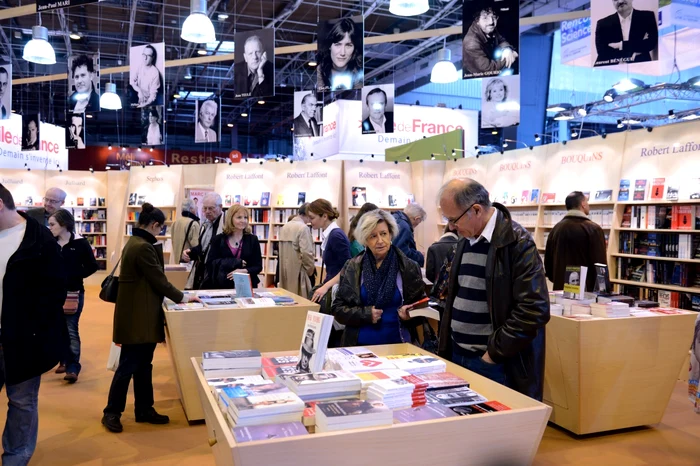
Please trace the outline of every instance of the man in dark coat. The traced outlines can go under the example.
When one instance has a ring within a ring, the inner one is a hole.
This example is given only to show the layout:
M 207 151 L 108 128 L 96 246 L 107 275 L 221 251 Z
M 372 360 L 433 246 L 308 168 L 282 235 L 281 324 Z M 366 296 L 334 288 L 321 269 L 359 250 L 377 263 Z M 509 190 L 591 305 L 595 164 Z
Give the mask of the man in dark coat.
M 301 110 L 298 116 L 293 121 L 295 137 L 312 137 L 321 136 L 321 129 L 316 119 L 317 109 L 317 99 L 315 93 L 309 93 L 302 98 L 301 103 Z
M 396 221 L 399 228 L 398 235 L 392 240 L 392 244 L 398 248 L 409 258 L 416 262 L 422 268 L 424 264 L 424 254 L 417 250 L 416 243 L 414 237 L 414 230 L 421 222 L 425 220 L 427 214 L 419 204 L 413 203 L 407 205 L 403 212 L 399 211 L 393 213 L 393 216 Z
M 244 68 L 242 63 L 238 65 L 241 69 L 236 73 L 235 94 L 238 97 L 261 97 L 274 95 L 274 66 L 272 62 L 267 59 L 267 53 L 261 40 L 256 34 L 246 39 L 243 49 L 243 57 L 246 66 Z
M 474 16 L 473 21 L 463 39 L 463 77 L 485 77 L 498 75 L 505 69 L 512 69 L 515 75 L 518 70 L 518 54 L 514 47 L 500 34 L 497 28 L 498 17 L 493 9 L 489 7 L 479 10 Z
M 66 298 L 66 279 L 63 262 L 58 244 L 47 229 L 25 214 L 16 211 L 14 201 L 9 191 L 0 183 L 0 389 L 4 386 L 9 400 L 6 423 L 2 441 L 4 450 L 2 464 L 27 464 L 32 456 L 36 445 L 38 429 L 38 397 L 41 375 L 56 366 L 63 351 L 68 345 L 67 330 L 62 308 Z M 36 292 L 39 285 L 42 292 Z
M 549 298 L 543 266 L 535 243 L 529 232 L 511 219 L 510 214 L 504 206 L 490 201 L 488 191 L 475 180 L 451 180 L 442 187 L 438 196 L 442 213 L 452 227 L 456 228 L 462 237 L 458 243 L 450 274 L 450 283 L 440 330 L 439 355 L 466 368 L 540 401 L 543 395 L 545 351 L 545 325 L 550 319 Z
M 654 11 L 649 11 L 633 9 L 633 0 L 612 0 L 616 12 L 597 21 L 595 41 L 597 56 L 594 66 L 610 65 L 622 63 L 635 63 L 652 61 L 651 52 L 658 48 L 658 28 L 656 15 Z
M 562 290 L 565 282 L 565 271 L 567 266 L 585 266 L 589 268 L 586 280 L 586 291 L 594 291 L 596 275 L 594 264 L 598 263 L 607 264 L 606 247 L 604 233 L 601 227 L 587 217 L 590 211 L 585 195 L 579 191 L 575 191 L 567 196 L 566 201 L 567 214 L 560 222 L 556 224 L 550 233 L 547 241 L 545 255 L 545 267 L 547 278 L 553 282 L 554 290 Z
M 30 209 L 26 212 L 27 216 L 35 220 L 40 224 L 48 227 L 48 218 L 52 215 L 64 205 L 67 193 L 59 188 L 54 187 L 47 190 L 43 199 L 44 207 L 41 207 Z

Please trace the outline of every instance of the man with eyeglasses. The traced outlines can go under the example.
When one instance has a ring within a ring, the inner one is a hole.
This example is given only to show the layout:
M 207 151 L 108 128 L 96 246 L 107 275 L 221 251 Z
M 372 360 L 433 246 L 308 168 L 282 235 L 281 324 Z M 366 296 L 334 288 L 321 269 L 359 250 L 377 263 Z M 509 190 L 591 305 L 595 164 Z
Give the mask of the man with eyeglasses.
M 48 218 L 52 215 L 64 205 L 67 193 L 58 188 L 48 188 L 43 199 L 44 207 L 31 209 L 27 211 L 27 215 L 48 228 Z
M 450 226 L 457 230 L 462 238 L 458 243 L 450 274 L 448 291 L 440 332 L 439 354 L 455 363 L 533 398 L 541 401 L 543 393 L 545 346 L 545 325 L 550 319 L 549 299 L 544 270 L 535 242 L 529 232 L 512 220 L 509 211 L 502 205 L 490 202 L 488 191 L 475 180 L 451 180 L 441 188 L 438 196 L 441 209 Z
M 509 71 L 513 74 L 517 74 L 517 62 L 518 54 L 514 47 L 500 33 L 497 28 L 499 18 L 493 8 L 487 7 L 477 11 L 468 30 L 463 39 L 463 73 L 465 78 L 472 77 L 484 77 L 495 76 Z
M 210 244 L 213 237 L 223 232 L 224 222 L 222 212 L 222 201 L 221 196 L 215 193 L 208 193 L 203 197 L 202 204 L 202 211 L 204 215 L 204 221 L 201 226 L 199 237 L 199 244 L 192 248 L 183 251 L 181 259 L 184 262 L 196 261 L 190 274 L 186 285 L 186 289 L 201 289 L 201 285 L 204 279 L 205 265 L 210 249 Z

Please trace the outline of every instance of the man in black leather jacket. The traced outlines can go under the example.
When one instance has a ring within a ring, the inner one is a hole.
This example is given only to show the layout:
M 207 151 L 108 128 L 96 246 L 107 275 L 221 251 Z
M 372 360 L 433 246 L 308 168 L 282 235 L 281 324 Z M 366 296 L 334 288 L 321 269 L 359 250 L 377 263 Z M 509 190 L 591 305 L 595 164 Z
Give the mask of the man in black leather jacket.
M 450 276 L 449 290 L 441 325 L 439 348 L 439 355 L 503 384 L 530 397 L 541 400 L 543 393 L 545 350 L 545 325 L 550 319 L 549 301 L 544 269 L 534 241 L 529 232 L 512 220 L 508 211 L 503 205 L 491 203 L 486 189 L 475 180 L 451 180 L 441 188 L 439 197 L 442 213 L 463 238 L 459 241 Z

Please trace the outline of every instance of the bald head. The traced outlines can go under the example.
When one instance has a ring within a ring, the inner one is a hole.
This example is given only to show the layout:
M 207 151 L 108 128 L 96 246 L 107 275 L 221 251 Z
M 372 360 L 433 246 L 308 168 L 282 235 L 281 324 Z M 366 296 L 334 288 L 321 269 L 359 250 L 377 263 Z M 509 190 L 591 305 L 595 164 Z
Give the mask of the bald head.
M 44 207 L 47 212 L 51 215 L 63 206 L 66 198 L 66 192 L 58 188 L 50 188 L 46 191 L 44 199 Z
M 485 187 L 478 182 L 469 178 L 463 179 L 454 179 L 449 181 L 442 186 L 438 194 L 439 201 L 446 196 L 452 198 L 457 206 L 465 209 L 474 204 L 478 204 L 486 208 L 491 207 L 491 203 L 489 198 L 489 194 Z

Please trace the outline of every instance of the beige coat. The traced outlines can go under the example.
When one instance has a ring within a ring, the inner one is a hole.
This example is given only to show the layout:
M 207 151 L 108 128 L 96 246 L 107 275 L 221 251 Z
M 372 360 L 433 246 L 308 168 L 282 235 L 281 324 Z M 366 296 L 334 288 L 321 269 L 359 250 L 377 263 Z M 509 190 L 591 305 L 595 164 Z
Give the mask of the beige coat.
M 174 223 L 172 229 L 173 262 L 176 264 L 180 262 L 183 250 L 186 250 L 194 247 L 198 245 L 200 228 L 200 223 L 196 220 L 181 215 Z M 185 238 L 190 222 L 194 222 L 191 227 L 187 238 Z
M 311 288 L 310 276 L 314 274 L 315 268 L 314 259 L 315 255 L 313 238 L 307 225 L 299 217 L 295 218 L 282 227 L 280 232 L 279 255 L 279 287 L 306 298 L 308 298 Z

